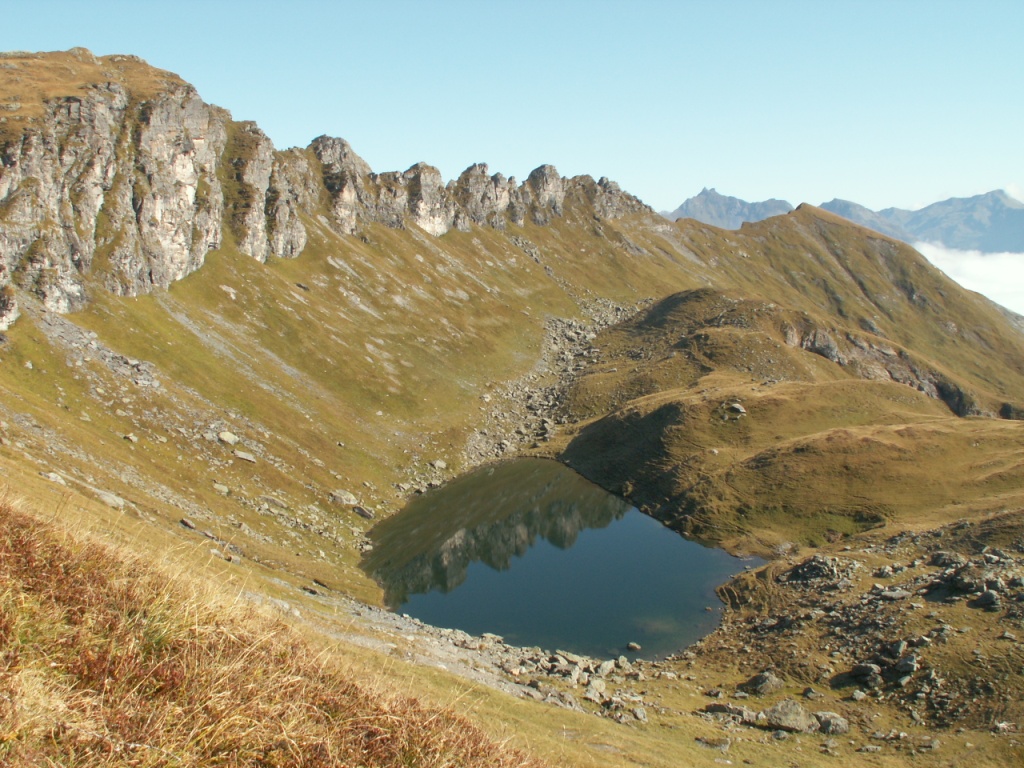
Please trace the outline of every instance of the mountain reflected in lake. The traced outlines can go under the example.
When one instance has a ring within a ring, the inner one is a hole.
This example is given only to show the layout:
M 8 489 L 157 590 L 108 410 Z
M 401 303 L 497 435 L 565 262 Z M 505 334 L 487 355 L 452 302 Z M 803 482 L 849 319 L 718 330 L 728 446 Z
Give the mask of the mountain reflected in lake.
M 745 564 L 723 552 L 688 541 L 556 462 L 534 459 L 521 459 L 476 471 L 412 500 L 402 512 L 378 524 L 369 533 L 375 548 L 364 557 L 362 568 L 382 585 L 388 605 L 429 623 L 474 633 L 495 632 L 514 644 L 559 648 L 595 655 L 619 654 L 629 641 L 643 644 L 643 656 L 665 655 L 694 641 L 717 626 L 719 602 L 713 590 Z
M 631 506 L 554 461 L 523 459 L 485 468 L 456 479 L 442 488 L 414 498 L 402 512 L 378 524 L 369 532 L 374 548 L 365 559 L 362 567 L 385 588 L 385 600 L 391 608 L 401 607 L 410 594 L 439 590 L 447 594 L 465 581 L 470 563 L 479 561 L 501 572 L 509 568 L 514 557 L 521 557 L 541 538 L 562 550 L 572 546 L 583 529 L 602 528 L 624 515 Z

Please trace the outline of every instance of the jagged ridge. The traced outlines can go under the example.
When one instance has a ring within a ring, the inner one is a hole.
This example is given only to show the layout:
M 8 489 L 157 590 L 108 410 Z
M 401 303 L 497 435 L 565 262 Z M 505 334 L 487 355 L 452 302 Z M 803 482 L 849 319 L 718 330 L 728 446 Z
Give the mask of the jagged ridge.
M 23 130 L 5 133 L 0 151 L 0 290 L 12 283 L 39 296 L 47 308 L 63 313 L 84 305 L 89 274 L 98 274 L 106 288 L 126 296 L 166 287 L 194 271 L 230 237 L 241 252 L 260 261 L 298 256 L 308 243 L 308 217 L 321 219 L 335 232 L 350 235 L 370 222 L 397 228 L 414 225 L 435 236 L 480 225 L 503 229 L 507 222 L 544 224 L 561 215 L 568 195 L 583 194 L 599 217 L 610 218 L 650 209 L 607 179 L 562 178 L 552 165 L 539 166 L 522 185 L 477 163 L 446 185 L 437 169 L 421 162 L 404 172 L 374 173 L 343 139 L 320 136 L 305 149 L 277 150 L 254 122 L 234 122 L 226 110 L 204 103 L 193 87 L 166 73 L 152 86 L 152 72 L 137 59 L 118 56 L 97 58 L 80 48 L 63 54 L 7 55 L 6 65 L 28 72 L 55 61 L 83 70 L 86 81 L 41 99 L 37 115 L 19 122 Z M 9 327 L 19 313 L 14 295 L 7 289 L 0 319 L 0 328 Z M 146 73 L 145 88 L 139 86 L 139 66 Z

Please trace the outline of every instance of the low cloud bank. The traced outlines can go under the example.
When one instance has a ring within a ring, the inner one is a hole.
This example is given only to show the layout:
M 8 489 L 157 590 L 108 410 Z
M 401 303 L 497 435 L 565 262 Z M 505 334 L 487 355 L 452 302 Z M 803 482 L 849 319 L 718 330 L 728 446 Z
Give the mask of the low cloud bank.
M 967 251 L 948 248 L 939 244 L 919 242 L 914 244 L 914 248 L 933 264 L 962 286 L 982 294 L 1004 307 L 1024 315 L 1024 253 L 983 253 L 979 251 Z

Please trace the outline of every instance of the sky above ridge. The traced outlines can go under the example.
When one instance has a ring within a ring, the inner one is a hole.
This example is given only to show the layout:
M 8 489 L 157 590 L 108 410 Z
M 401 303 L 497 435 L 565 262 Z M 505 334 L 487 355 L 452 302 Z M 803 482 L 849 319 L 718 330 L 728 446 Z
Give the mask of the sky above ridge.
M 910 208 L 1001 188 L 1024 199 L 1024 154 L 1020 139 L 1024 118 L 1023 2 L 992 0 L 977 3 L 905 0 L 717 0 L 705 2 L 566 0 L 504 2 L 451 0 L 378 2 L 181 0 L 175 2 L 35 0 L 5 4 L 0 49 L 38 51 L 84 46 L 97 54 L 132 53 L 193 83 L 202 97 L 260 125 L 278 147 L 305 146 L 320 133 L 344 137 L 376 171 L 401 170 L 425 160 L 451 179 L 475 161 L 521 180 L 538 164 L 553 163 L 563 175 L 608 176 L 658 210 L 672 209 L 705 186 L 751 201 L 774 197 L 818 204 L 839 196 L 876 209 L 891 206 Z

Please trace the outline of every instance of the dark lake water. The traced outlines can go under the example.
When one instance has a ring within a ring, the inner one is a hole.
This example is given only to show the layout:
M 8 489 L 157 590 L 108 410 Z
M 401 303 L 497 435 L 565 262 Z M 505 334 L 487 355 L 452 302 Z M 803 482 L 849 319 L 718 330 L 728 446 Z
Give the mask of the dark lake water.
M 599 657 L 625 655 L 655 658 L 679 650 L 716 628 L 722 607 L 714 590 L 746 565 L 761 564 L 758 560 L 742 560 L 685 539 L 554 461 L 519 459 L 468 474 L 412 500 L 402 512 L 376 525 L 370 533 L 375 548 L 364 558 L 363 568 L 383 586 L 389 607 L 437 626 L 461 629 L 472 634 L 492 632 L 517 645 L 567 650 Z M 635 655 L 625 651 L 627 642 L 641 643 L 642 651 Z

